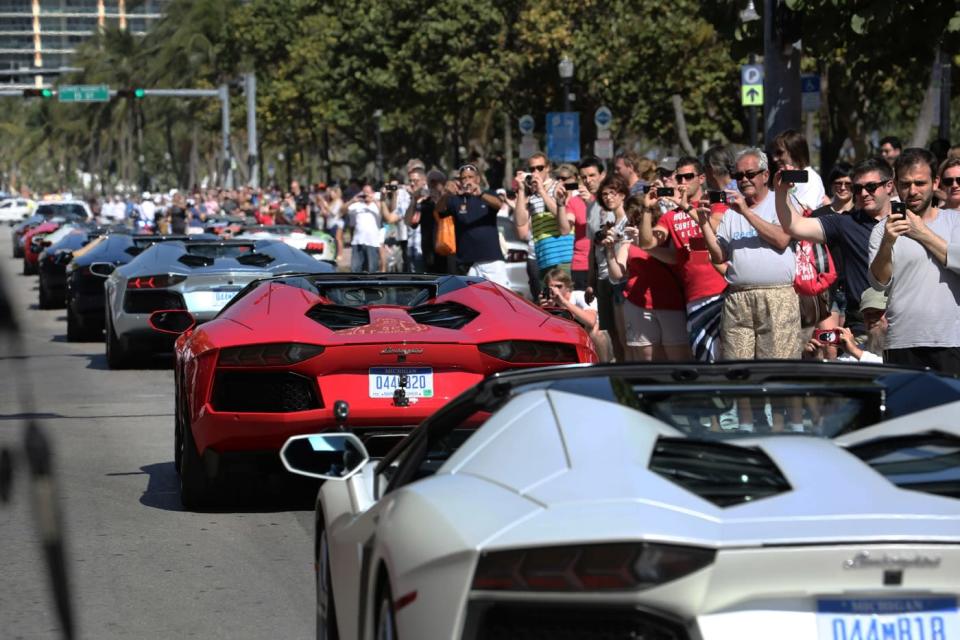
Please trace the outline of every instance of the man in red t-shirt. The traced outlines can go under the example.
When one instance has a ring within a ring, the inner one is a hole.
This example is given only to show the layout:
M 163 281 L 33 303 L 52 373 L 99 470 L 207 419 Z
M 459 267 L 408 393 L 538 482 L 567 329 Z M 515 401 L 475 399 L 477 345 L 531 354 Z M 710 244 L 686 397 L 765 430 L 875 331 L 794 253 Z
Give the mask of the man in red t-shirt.
M 641 221 L 638 240 L 640 248 L 647 250 L 662 247 L 668 251 L 657 251 L 650 254 L 662 261 L 674 264 L 681 277 L 686 303 L 688 332 L 694 357 L 702 361 L 714 361 L 718 359 L 719 335 L 723 295 L 727 284 L 721 272 L 712 264 L 698 223 L 689 215 L 689 211 L 699 206 L 703 194 L 704 174 L 701 162 L 696 157 L 688 156 L 677 160 L 675 176 L 676 188 L 674 197 L 657 198 L 654 187 L 645 195 L 645 211 Z M 725 203 L 711 204 L 713 228 L 717 228 L 726 208 Z M 658 208 L 658 199 L 672 208 L 654 222 L 652 212 Z

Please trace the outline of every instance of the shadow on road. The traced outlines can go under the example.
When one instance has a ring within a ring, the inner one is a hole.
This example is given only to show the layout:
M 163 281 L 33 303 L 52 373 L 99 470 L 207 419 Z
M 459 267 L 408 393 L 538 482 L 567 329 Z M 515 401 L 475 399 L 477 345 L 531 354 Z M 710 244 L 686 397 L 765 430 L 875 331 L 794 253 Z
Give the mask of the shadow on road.
M 165 370 L 172 369 L 174 360 L 172 355 L 159 355 L 154 357 L 144 358 L 137 361 L 134 366 L 129 367 L 125 370 Z M 108 371 L 112 369 L 108 366 L 105 353 L 101 352 L 99 353 L 69 354 L 75 357 L 87 358 L 88 362 L 86 366 L 87 369 Z M 59 342 L 59 336 L 54 336 L 51 341 L 55 342 Z
M 245 475 L 230 475 L 228 487 L 223 487 L 219 490 L 216 501 L 220 506 L 204 509 L 203 512 L 229 513 L 264 513 L 301 510 L 312 511 L 317 490 L 317 483 L 285 474 L 274 474 L 267 476 Z M 139 501 L 145 506 L 168 511 L 184 511 L 179 498 L 179 479 L 172 461 L 144 466 L 139 472 L 104 474 L 108 476 L 122 476 L 142 473 L 148 476 L 147 486 Z

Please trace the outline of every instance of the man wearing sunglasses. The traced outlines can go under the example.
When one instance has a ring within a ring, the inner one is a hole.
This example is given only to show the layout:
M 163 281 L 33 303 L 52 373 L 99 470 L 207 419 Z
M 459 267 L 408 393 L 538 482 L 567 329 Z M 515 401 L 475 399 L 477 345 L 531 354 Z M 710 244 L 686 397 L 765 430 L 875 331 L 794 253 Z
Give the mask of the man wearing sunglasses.
M 534 245 L 538 274 L 533 279 L 539 281 L 540 275 L 557 266 L 570 273 L 574 250 L 574 211 L 566 206 L 566 193 L 562 185 L 550 177 L 551 165 L 545 154 L 538 152 L 529 158 L 529 174 L 517 173 L 517 198 L 514 216 L 514 221 L 519 237 L 530 237 Z M 534 285 L 538 292 L 541 286 Z
M 904 150 L 895 163 L 896 185 L 906 212 L 891 214 L 873 229 L 870 239 L 870 276 L 872 284 L 888 293 L 887 317 L 889 325 L 884 361 L 888 363 L 930 368 L 949 373 L 960 374 L 960 211 L 934 207 L 934 192 L 939 186 L 934 155 L 926 149 L 913 148 Z
M 889 214 L 893 185 L 893 172 L 885 161 L 872 159 L 856 165 L 851 174 L 851 188 L 854 200 L 854 209 L 850 212 L 823 215 L 816 217 L 803 217 L 789 195 L 792 184 L 781 181 L 778 173 L 775 179 L 777 214 L 782 228 L 794 239 L 828 244 L 835 255 L 839 278 L 843 281 L 847 295 L 847 304 L 844 325 L 859 336 L 865 335 L 866 329 L 860 309 L 861 295 L 870 285 L 868 274 L 870 261 L 869 256 L 870 237 L 878 221 Z
M 726 191 L 728 207 L 715 233 L 712 226 L 710 206 L 702 206 L 697 210 L 698 223 L 714 265 L 727 265 L 725 277 L 728 285 L 723 305 L 720 335 L 722 359 L 729 360 L 769 359 L 796 359 L 801 355 L 799 299 L 793 288 L 796 260 L 789 237 L 778 224 L 774 199 L 767 187 L 769 176 L 767 155 L 760 149 L 748 148 L 738 154 L 732 177 L 737 180 L 740 192 Z

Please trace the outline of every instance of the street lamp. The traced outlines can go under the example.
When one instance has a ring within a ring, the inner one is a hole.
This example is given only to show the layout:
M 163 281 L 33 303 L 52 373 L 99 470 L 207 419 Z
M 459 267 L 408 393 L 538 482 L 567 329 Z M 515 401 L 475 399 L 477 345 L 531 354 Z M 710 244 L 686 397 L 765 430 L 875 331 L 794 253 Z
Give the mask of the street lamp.
M 564 107 L 564 112 L 570 112 L 571 108 L 570 91 L 570 86 L 574 73 L 574 62 L 564 55 L 558 65 L 558 69 L 562 84 L 563 89 Z
M 384 175 L 383 172 L 383 156 L 382 147 L 381 124 L 381 119 L 383 115 L 382 109 L 376 109 L 373 114 L 375 120 L 376 130 L 376 166 L 378 182 L 382 183 Z
M 755 147 L 757 144 L 758 131 L 757 120 L 757 108 L 753 106 L 748 107 L 749 132 L 749 136 L 748 140 L 751 147 Z M 740 11 L 739 15 L 741 23 L 745 25 L 749 23 L 761 19 L 755 8 L 754 0 L 748 0 L 746 8 Z M 749 57 L 749 64 L 756 64 L 756 55 L 752 52 Z

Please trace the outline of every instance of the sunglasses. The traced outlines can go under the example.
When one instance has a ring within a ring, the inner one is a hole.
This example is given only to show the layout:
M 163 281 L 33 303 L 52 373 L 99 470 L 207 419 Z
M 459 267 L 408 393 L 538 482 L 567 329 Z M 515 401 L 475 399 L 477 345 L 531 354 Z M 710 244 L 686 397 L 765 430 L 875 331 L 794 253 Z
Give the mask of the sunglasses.
M 853 183 L 850 181 L 834 181 L 833 185 L 835 189 L 847 189 L 847 190 L 851 189 Z
M 536 172 L 543 171 L 546 167 L 546 165 L 531 165 L 530 168 L 531 171 L 538 171 Z
M 759 175 L 765 172 L 767 170 L 753 170 L 755 171 L 736 172 L 730 175 L 738 182 L 744 179 L 752 180 Z
M 467 164 L 460 167 L 457 173 L 461 173 L 465 171 L 471 171 L 475 173 L 479 174 L 479 170 L 475 165 L 471 164 Z
M 694 172 L 684 173 L 683 174 L 677 173 L 674 177 L 677 182 L 684 182 L 691 181 L 696 178 L 698 174 Z
M 956 177 L 945 177 L 941 179 L 941 185 L 948 187 L 952 187 L 955 185 L 960 185 L 960 176 Z
M 874 194 L 879 187 L 887 184 L 889 180 L 877 182 L 872 182 L 864 184 L 858 184 L 854 183 L 852 186 L 852 190 L 854 194 L 858 194 L 865 189 L 870 195 Z

